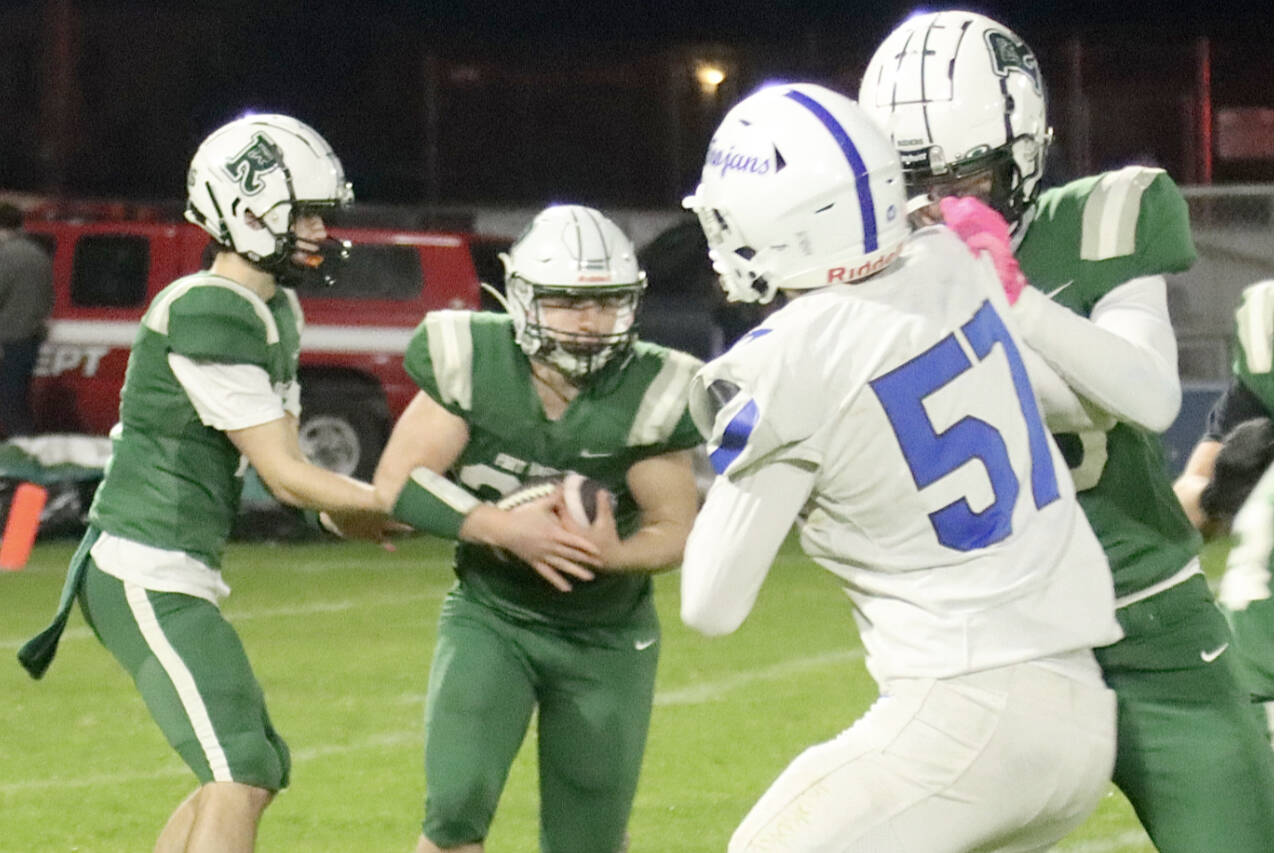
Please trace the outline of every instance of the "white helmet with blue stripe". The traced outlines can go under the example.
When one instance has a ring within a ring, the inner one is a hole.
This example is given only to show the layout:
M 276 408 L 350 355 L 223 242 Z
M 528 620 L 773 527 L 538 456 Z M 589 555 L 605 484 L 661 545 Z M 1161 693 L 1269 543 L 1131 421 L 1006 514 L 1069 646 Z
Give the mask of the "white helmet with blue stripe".
M 730 110 L 713 136 L 697 190 L 683 204 L 696 212 L 707 238 L 711 260 L 730 301 L 769 302 L 778 290 L 802 290 L 861 280 L 886 268 L 900 253 L 909 233 L 904 185 L 897 153 L 889 141 L 853 100 L 815 84 L 786 84 L 766 87 L 745 98 Z

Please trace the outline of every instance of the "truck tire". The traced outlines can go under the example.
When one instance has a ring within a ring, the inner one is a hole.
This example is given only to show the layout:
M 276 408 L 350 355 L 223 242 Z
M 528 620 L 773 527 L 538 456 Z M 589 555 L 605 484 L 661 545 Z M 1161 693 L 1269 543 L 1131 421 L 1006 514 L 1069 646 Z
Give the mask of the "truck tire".
M 385 402 L 366 387 L 348 382 L 327 382 L 319 381 L 304 391 L 299 429 L 299 443 L 304 453 L 313 463 L 333 471 L 367 481 L 371 478 L 388 434 L 388 414 Z

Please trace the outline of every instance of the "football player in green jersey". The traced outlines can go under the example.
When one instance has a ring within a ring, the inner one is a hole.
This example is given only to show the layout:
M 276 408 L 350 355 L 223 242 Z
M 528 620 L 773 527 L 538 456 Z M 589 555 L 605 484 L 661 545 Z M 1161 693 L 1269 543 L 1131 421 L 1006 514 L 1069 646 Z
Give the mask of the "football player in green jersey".
M 1059 188 L 1039 192 L 1051 130 L 1047 127 L 1044 83 L 1034 55 L 1022 39 L 998 22 L 967 11 L 916 14 L 898 27 L 877 49 L 862 81 L 859 100 L 893 137 L 902 160 L 912 207 L 921 223 L 937 222 L 937 201 L 946 196 L 978 196 L 1005 215 L 1015 241 L 1017 258 L 1030 284 L 1011 309 L 1019 332 L 1097 413 L 1096 429 L 1055 436 L 1073 470 L 1079 500 L 1110 560 L 1124 640 L 1095 652 L 1119 701 L 1118 760 L 1113 776 L 1161 853 L 1272 850 L 1272 758 L 1266 735 L 1232 669 L 1228 626 L 1214 603 L 1198 561 L 1200 535 L 1187 520 L 1169 483 L 1157 434 L 1169 426 L 1181 404 L 1175 339 L 1168 315 L 1163 275 L 1185 270 L 1195 261 L 1186 204 L 1164 170 L 1134 166 L 1080 179 Z
M 74 599 L 99 639 L 132 676 L 153 717 L 201 784 L 170 817 L 156 844 L 156 851 L 252 851 L 261 812 L 289 779 L 289 750 L 271 723 L 260 688 L 234 628 L 220 614 L 219 603 L 229 592 L 219 565 L 237 508 L 247 462 L 282 503 L 369 519 L 380 507 L 373 487 L 309 464 L 298 446 L 299 389 L 297 375 L 302 317 L 295 294 L 277 285 L 291 266 L 318 266 L 327 239 L 322 213 L 351 201 L 351 189 L 330 146 L 311 128 L 285 115 L 243 116 L 214 132 L 199 146 L 189 170 L 187 218 L 212 235 L 218 249 L 209 269 L 178 279 L 156 295 L 144 316 L 130 355 L 111 456 L 89 513 L 90 526 L 73 558 L 55 622 L 20 651 L 21 662 L 38 679 L 50 664 Z
M 1215 404 L 1209 416 L 1205 434 L 1189 456 L 1183 471 L 1175 483 L 1174 488 L 1189 518 L 1203 533 L 1207 521 L 1200 499 L 1211 476 L 1225 437 L 1238 425 L 1254 418 L 1273 418 L 1274 360 L 1274 280 L 1264 280 L 1245 289 L 1235 315 L 1231 385 Z
M 615 224 L 591 208 L 562 204 L 540 212 L 504 259 L 508 315 L 447 310 L 428 314 L 409 345 L 404 366 L 422 390 L 401 415 L 380 461 L 373 483 L 399 520 L 459 542 L 454 565 L 459 580 L 443 605 L 427 695 L 426 812 L 417 851 L 481 851 L 509 769 L 537 708 L 542 851 L 612 853 L 622 848 L 647 733 L 659 647 L 659 631 L 649 575 L 678 563 L 698 505 L 690 450 L 701 442 L 685 406 L 686 390 L 701 362 L 691 356 L 635 340 L 633 323 L 644 280 L 630 242 Z M 492 502 L 532 479 L 575 471 L 603 484 L 616 498 L 616 510 L 601 499 L 594 522 L 584 528 L 567 519 L 558 493 L 505 510 Z
M 1226 517 L 1216 519 L 1205 510 L 1213 493 L 1239 496 L 1250 487 L 1247 480 L 1227 484 L 1220 481 L 1229 472 L 1237 479 L 1258 477 L 1257 467 L 1267 465 L 1273 455 L 1268 446 L 1258 446 L 1234 455 L 1237 465 L 1223 466 L 1224 444 L 1253 436 L 1265 443 L 1272 435 L 1274 380 L 1274 280 L 1264 280 L 1245 289 L 1236 312 L 1231 383 L 1210 412 L 1205 434 L 1191 454 L 1174 487 L 1188 516 L 1208 537 L 1221 532 L 1227 523 L 1238 540 L 1230 554 L 1218 597 L 1231 626 L 1242 678 L 1254 702 L 1261 703 L 1270 731 L 1273 727 L 1274 676 L 1273 471 L 1268 468 L 1244 509 L 1231 505 Z

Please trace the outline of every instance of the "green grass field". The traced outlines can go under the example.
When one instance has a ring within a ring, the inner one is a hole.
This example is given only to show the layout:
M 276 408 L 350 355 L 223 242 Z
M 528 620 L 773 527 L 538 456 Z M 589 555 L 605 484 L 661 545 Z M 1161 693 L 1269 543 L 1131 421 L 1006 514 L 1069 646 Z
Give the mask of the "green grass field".
M 261 851 L 410 851 L 418 834 L 424 785 L 421 767 L 423 697 L 440 599 L 452 583 L 446 543 L 422 537 L 401 542 L 394 553 L 357 543 L 235 544 L 228 551 L 224 573 L 235 590 L 223 610 L 240 631 L 267 695 L 273 719 L 290 744 L 294 758 L 293 785 L 266 811 L 258 843 Z M 712 640 L 686 629 L 679 621 L 677 575 L 659 577 L 656 595 L 665 630 L 650 741 L 630 828 L 633 853 L 722 851 L 739 819 L 787 762 L 806 746 L 831 737 L 854 721 L 875 697 L 847 605 L 830 578 L 788 544 L 747 623 L 733 636 Z M 74 542 L 39 544 L 24 571 L 0 574 L 0 702 L 0 851 L 148 851 L 170 811 L 193 787 L 194 777 L 167 746 L 123 672 L 97 642 L 76 611 L 53 668 L 41 682 L 32 682 L 16 663 L 15 650 L 51 616 Z M 537 850 L 536 769 L 528 740 L 506 789 L 487 847 L 488 853 L 532 853 Z M 1078 853 L 1133 853 L 1152 850 L 1122 795 L 1113 791 L 1090 820 L 1057 848 Z

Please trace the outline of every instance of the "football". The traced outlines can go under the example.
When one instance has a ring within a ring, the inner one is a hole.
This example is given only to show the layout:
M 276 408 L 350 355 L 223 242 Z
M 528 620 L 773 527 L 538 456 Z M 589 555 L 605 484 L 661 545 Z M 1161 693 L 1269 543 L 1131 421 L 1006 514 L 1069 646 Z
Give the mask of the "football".
M 564 503 L 567 514 L 577 524 L 584 527 L 589 526 L 596 519 L 598 507 L 597 502 L 602 491 L 607 498 L 611 511 L 616 509 L 616 497 L 603 483 L 575 472 L 568 472 L 563 479 Z
M 616 498 L 603 483 L 571 471 L 563 475 L 536 477 L 500 498 L 495 504 L 501 509 L 508 510 L 555 493 L 559 489 L 563 490 L 564 507 L 567 516 L 580 526 L 590 526 L 597 514 L 597 501 L 599 493 L 603 490 L 608 496 L 611 508 L 616 507 Z

